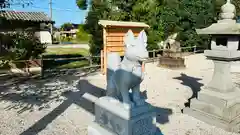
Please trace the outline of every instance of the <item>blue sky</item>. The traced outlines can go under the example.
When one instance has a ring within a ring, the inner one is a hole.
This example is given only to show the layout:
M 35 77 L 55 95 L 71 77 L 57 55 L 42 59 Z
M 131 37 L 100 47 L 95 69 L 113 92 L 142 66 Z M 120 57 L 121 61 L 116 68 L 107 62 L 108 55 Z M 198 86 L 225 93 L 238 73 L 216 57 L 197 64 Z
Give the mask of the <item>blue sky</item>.
M 76 5 L 76 0 L 52 0 L 53 4 L 53 19 L 55 22 L 55 26 L 59 27 L 62 24 L 66 22 L 77 23 L 83 23 L 87 14 L 87 11 L 80 10 Z M 49 15 L 49 0 L 34 0 L 32 5 L 23 8 L 22 6 L 13 5 L 10 9 L 10 10 L 23 11 L 40 11 L 44 12 Z

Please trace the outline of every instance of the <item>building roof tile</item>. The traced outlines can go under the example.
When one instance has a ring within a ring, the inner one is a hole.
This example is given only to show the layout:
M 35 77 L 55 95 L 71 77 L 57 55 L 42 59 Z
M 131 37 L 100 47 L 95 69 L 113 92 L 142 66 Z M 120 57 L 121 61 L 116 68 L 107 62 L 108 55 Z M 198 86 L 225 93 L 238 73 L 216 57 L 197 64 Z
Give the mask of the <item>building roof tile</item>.
M 3 10 L 1 11 L 0 12 L 0 17 L 2 17 L 6 19 L 7 20 L 18 20 L 25 21 L 40 22 L 45 22 L 50 23 L 51 21 L 51 23 L 55 22 L 51 20 L 45 13 L 41 12 L 26 12 L 10 11 Z

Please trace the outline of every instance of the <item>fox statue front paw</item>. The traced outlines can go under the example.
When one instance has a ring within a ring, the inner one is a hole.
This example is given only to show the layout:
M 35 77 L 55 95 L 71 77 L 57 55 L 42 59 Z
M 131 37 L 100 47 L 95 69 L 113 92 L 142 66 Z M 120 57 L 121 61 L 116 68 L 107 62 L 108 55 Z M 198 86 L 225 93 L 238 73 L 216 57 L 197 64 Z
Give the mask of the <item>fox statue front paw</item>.
M 134 103 L 130 101 L 128 102 L 123 102 L 123 104 L 124 108 L 129 109 L 133 108 L 134 107 Z

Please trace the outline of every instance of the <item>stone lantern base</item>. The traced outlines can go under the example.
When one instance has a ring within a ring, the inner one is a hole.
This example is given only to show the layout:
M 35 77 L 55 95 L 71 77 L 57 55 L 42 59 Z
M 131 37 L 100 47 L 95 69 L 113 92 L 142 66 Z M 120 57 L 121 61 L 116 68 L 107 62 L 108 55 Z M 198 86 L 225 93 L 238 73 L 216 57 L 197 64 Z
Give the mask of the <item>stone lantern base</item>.
M 239 133 L 240 131 L 240 90 L 237 88 L 235 88 L 235 91 L 225 94 L 226 93 L 221 93 L 206 89 L 204 89 L 200 92 L 198 94 L 198 99 L 192 99 L 191 101 L 190 108 L 185 108 L 183 111 L 184 114 L 187 114 L 196 118 L 211 125 L 218 127 L 230 132 L 235 132 Z
M 238 59 L 240 55 L 239 52 L 233 51 L 233 53 L 229 51 L 205 50 L 205 54 L 208 58 L 213 60 L 214 64 L 214 73 L 212 79 L 209 84 L 204 87 L 198 94 L 197 99 L 192 99 L 190 104 L 190 108 L 184 108 L 183 113 L 187 114 L 214 126 L 219 127 L 231 132 L 235 132 L 240 133 L 240 89 L 232 82 L 231 75 L 230 71 L 231 63 L 234 59 Z M 221 56 L 227 53 L 227 56 L 223 57 Z

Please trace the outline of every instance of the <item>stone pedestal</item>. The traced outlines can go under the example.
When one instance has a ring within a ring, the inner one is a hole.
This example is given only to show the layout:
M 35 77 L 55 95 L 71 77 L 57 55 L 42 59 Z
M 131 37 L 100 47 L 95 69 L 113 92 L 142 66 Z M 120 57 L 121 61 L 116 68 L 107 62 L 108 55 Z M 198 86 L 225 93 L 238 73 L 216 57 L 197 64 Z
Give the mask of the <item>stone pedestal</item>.
M 148 104 L 130 109 L 129 110 L 124 108 L 123 104 L 111 98 L 107 97 L 102 97 L 96 102 L 95 107 L 95 120 L 88 128 L 88 135 L 157 135 L 156 131 L 157 129 L 155 125 L 156 121 L 156 115 L 155 110 L 152 106 Z
M 192 99 L 190 104 L 190 108 L 185 108 L 182 113 L 188 114 L 207 123 L 224 129 L 231 132 L 240 132 L 240 89 L 233 83 L 231 78 L 230 69 L 231 61 L 235 58 L 240 58 L 232 55 L 231 54 L 232 51 L 227 50 L 223 51 L 213 50 L 206 50 L 205 55 L 209 58 L 213 60 L 215 66 L 214 69 L 214 73 L 212 79 L 208 85 L 204 86 L 202 90 L 198 94 L 198 99 Z M 233 50 L 233 52 L 239 56 L 239 52 Z M 223 57 L 221 56 L 228 53 L 228 57 Z
M 190 108 L 184 108 L 183 113 L 187 114 L 205 122 L 209 124 L 223 129 L 231 132 L 235 132 L 239 133 L 240 131 L 240 91 L 237 87 L 236 90 L 227 94 L 216 92 L 208 89 L 204 89 L 199 93 L 198 98 L 199 99 L 192 99 L 191 101 Z
M 158 66 L 161 67 L 172 69 L 183 69 L 187 66 L 185 66 L 185 62 L 184 58 L 179 58 L 165 57 L 161 57 L 159 58 L 159 62 Z
M 183 52 L 177 52 L 165 51 L 164 50 L 163 55 L 162 57 L 159 57 L 159 62 L 158 66 L 172 69 L 179 69 L 187 67 L 185 65 L 185 60 L 186 59 L 182 58 L 181 53 Z

